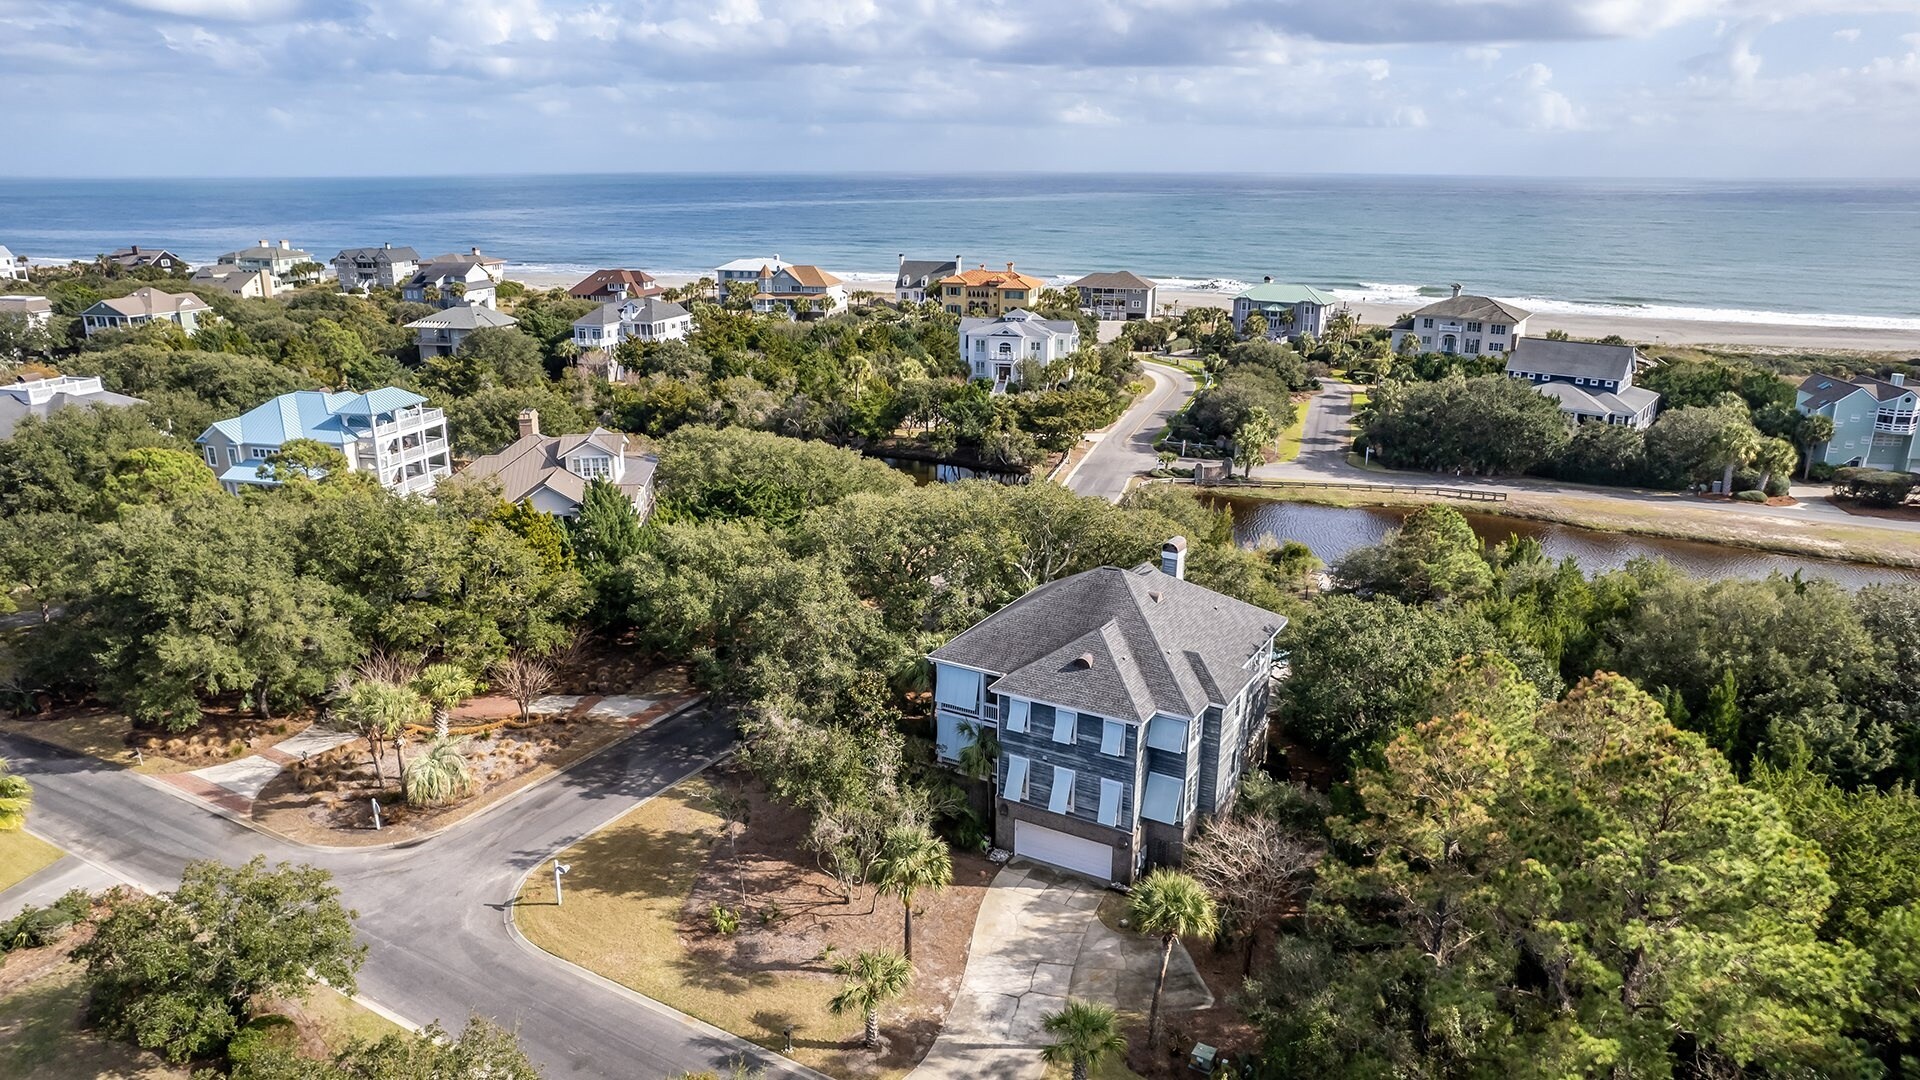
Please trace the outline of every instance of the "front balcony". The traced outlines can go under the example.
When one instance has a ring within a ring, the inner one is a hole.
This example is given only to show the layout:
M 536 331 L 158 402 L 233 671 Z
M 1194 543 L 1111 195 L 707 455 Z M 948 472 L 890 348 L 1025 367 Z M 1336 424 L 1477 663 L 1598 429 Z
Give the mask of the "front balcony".
M 1900 414 L 1890 417 L 1884 417 L 1876 420 L 1874 427 L 1875 432 L 1900 435 L 1912 435 L 1920 430 L 1920 414 Z

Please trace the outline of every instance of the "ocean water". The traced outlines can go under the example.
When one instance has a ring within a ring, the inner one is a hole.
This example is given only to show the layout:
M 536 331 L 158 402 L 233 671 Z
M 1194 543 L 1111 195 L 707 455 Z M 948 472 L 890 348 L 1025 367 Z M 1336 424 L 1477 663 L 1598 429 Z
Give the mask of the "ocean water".
M 1170 284 L 1236 289 L 1265 275 L 1328 289 L 1345 299 L 1399 302 L 1446 294 L 1448 285 L 1525 302 L 1536 310 L 1920 329 L 1920 184 L 1450 178 L 1096 175 L 922 176 L 710 176 L 664 174 L 447 178 L 0 181 L 0 243 L 33 258 L 85 257 L 131 243 L 166 247 L 195 263 L 262 238 L 289 239 L 325 260 L 342 247 L 390 242 L 433 254 L 477 245 L 525 270 L 580 271 L 623 264 L 666 273 L 700 273 L 735 257 L 772 255 L 822 265 L 854 283 L 886 279 L 900 254 L 1005 264 L 1060 282 L 1091 270 L 1128 268 Z

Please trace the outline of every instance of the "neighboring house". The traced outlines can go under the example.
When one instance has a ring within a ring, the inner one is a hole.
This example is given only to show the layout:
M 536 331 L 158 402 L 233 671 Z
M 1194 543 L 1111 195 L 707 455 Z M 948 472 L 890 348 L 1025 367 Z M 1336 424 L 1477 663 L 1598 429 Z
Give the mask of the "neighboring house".
M 1324 333 L 1328 317 L 1337 303 L 1336 298 L 1309 286 L 1276 282 L 1268 275 L 1261 284 L 1236 295 L 1232 307 L 1232 321 L 1237 333 L 1245 334 L 1244 323 L 1249 316 L 1259 313 L 1267 322 L 1267 338 L 1271 340 L 1296 339 L 1304 335 L 1320 336 Z
M 541 435 L 537 411 L 527 408 L 518 417 L 519 438 L 499 452 L 480 457 L 459 471 L 459 476 L 493 478 L 500 483 L 503 498 L 512 503 L 529 502 L 534 509 L 569 519 L 579 514 L 588 483 L 595 478 L 605 479 L 628 496 L 643 522 L 653 507 L 653 480 L 658 458 L 630 446 L 626 436 L 600 427 L 589 433 L 554 437 Z
M 917 303 L 938 299 L 937 283 L 942 279 L 959 272 L 962 267 L 961 257 L 957 254 L 951 261 L 925 260 L 909 260 L 903 252 L 899 257 L 895 294 L 896 303 Z
M 101 331 L 134 327 L 157 321 L 173 321 L 190 335 L 197 327 L 198 319 L 211 308 L 204 300 L 194 294 L 171 294 L 149 286 L 138 289 L 124 297 L 102 300 L 81 313 L 83 332 L 88 336 Z
M 1436 352 L 1445 354 L 1493 356 L 1507 354 L 1525 334 L 1530 311 L 1487 297 L 1461 294 L 1461 285 L 1455 284 L 1452 297 L 1416 310 L 1392 328 L 1391 345 L 1398 352 L 1408 335 L 1417 338 L 1417 352 Z
M 660 341 L 685 339 L 692 330 L 692 316 L 684 307 L 654 297 L 606 303 L 573 323 L 573 341 L 583 349 L 610 349 L 625 340 Z
M 1017 308 L 1025 308 L 1034 304 L 1045 286 L 1041 280 L 1015 271 L 1015 263 L 1007 262 L 1005 271 L 989 270 L 982 264 L 977 269 L 959 271 L 939 280 L 939 301 L 948 312 L 963 315 L 999 316 Z
M 1810 459 L 1834 466 L 1864 466 L 1892 471 L 1920 472 L 1920 409 L 1916 408 L 1916 388 L 1907 384 L 1904 374 L 1894 373 L 1889 380 L 1820 374 L 1806 378 L 1796 392 L 1796 407 L 1801 413 L 1831 417 L 1835 435 L 1827 442 L 1813 447 Z
M 415 329 L 418 354 L 421 359 L 453 354 L 469 334 L 479 329 L 512 327 L 517 325 L 517 319 L 488 307 L 463 304 L 444 308 L 416 321 L 406 324 L 406 328 Z
M 1505 372 L 1509 377 L 1528 380 L 1542 393 L 1557 400 L 1561 410 L 1577 423 L 1593 422 L 1624 425 L 1643 430 L 1653 422 L 1661 395 L 1632 383 L 1639 369 L 1650 364 L 1632 345 L 1617 345 L 1524 337 L 1509 354 Z
M 402 286 L 403 298 L 411 302 L 436 303 L 443 307 L 465 304 L 492 308 L 496 307 L 496 287 L 505 276 L 505 260 L 483 256 L 478 247 L 473 247 L 468 254 L 447 254 L 435 257 L 419 267 Z M 429 299 L 429 290 L 435 290 L 438 299 Z
M 44 418 L 61 409 L 79 406 L 119 407 L 144 403 L 142 399 L 104 390 L 99 377 L 64 375 L 31 380 L 20 380 L 8 385 L 0 385 L 0 439 L 10 438 L 19 422 L 29 416 Z
M 451 472 L 448 434 L 443 410 L 426 407 L 426 398 L 400 388 L 386 387 L 363 394 L 349 392 L 299 391 L 279 396 L 235 418 L 219 421 L 208 427 L 195 442 L 227 491 L 237 495 L 242 488 L 274 486 L 274 482 L 259 474 L 267 458 L 289 441 L 307 438 L 334 447 L 344 454 L 350 471 L 371 473 L 383 487 L 398 494 L 424 494 Z
M 233 295 L 248 298 L 271 297 L 277 291 L 275 277 L 266 269 L 244 270 L 232 265 L 215 263 L 197 268 L 189 279 L 189 283 L 220 289 Z
M 282 239 L 275 245 L 262 238 L 256 246 L 219 255 L 215 266 L 248 273 L 264 270 L 270 274 L 278 291 L 290 289 L 296 277 L 294 267 L 314 263 L 313 255 L 305 250 L 293 248 L 288 240 Z
M 20 295 L 2 295 L 0 299 L 0 316 L 15 315 L 24 318 L 29 325 L 44 328 L 48 326 L 53 312 L 51 301 L 44 296 Z
M 625 269 L 601 269 L 569 289 L 569 295 L 575 298 L 605 302 L 658 296 L 665 292 L 653 276 L 641 270 Z
M 768 268 L 758 280 L 758 290 L 753 300 L 753 310 L 762 314 L 783 313 L 791 317 L 802 315 L 823 315 L 844 308 L 846 304 L 846 294 L 841 279 L 813 265 L 787 265 L 777 270 Z
M 1157 294 L 1157 283 L 1127 271 L 1088 274 L 1066 286 L 1079 292 L 1079 306 L 1101 320 L 1130 320 L 1150 318 L 1155 311 Z
M 1231 807 L 1245 771 L 1258 763 L 1264 745 L 1275 638 L 1287 619 L 1184 580 L 1186 541 L 1177 536 L 1163 546 L 1160 566 L 1102 567 L 1041 585 L 932 651 L 937 754 L 950 763 L 984 730 L 996 733 L 994 843 L 1021 856 L 1110 882 L 1129 883 L 1148 866 L 1177 864 L 1202 821 Z
M 968 366 L 971 378 L 992 380 L 996 393 L 1022 380 L 1021 366 L 1026 360 L 1044 364 L 1069 357 L 1080 347 L 1079 325 L 1071 320 L 1047 320 L 1029 311 L 1014 309 L 997 318 L 962 318 L 959 329 L 961 357 Z
M 348 291 L 375 288 L 399 288 L 417 272 L 419 260 L 418 252 L 410 247 L 395 248 L 389 242 L 377 247 L 343 249 L 330 261 L 341 288 Z
M 150 267 L 173 273 L 184 273 L 191 268 L 189 264 L 173 253 L 164 249 L 143 249 L 137 244 L 104 256 L 106 260 L 127 269 L 137 269 Z
M 782 270 L 787 266 L 777 253 L 770 258 L 746 258 L 736 259 L 717 267 L 715 272 L 716 298 L 722 300 L 726 299 L 729 282 L 740 281 L 752 283 L 757 289 L 762 276 Z
M 27 280 L 29 275 L 27 258 L 23 256 L 15 256 L 5 245 L 0 245 L 0 280 Z

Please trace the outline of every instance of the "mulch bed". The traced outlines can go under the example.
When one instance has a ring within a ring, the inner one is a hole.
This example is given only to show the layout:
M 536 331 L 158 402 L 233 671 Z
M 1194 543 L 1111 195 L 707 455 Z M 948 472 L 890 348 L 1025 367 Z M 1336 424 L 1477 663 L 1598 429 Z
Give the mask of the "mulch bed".
M 1124 1026 L 1129 1045 L 1128 1066 L 1143 1078 L 1163 1080 L 1197 1075 L 1188 1070 L 1187 1058 L 1196 1043 L 1206 1043 L 1236 1062 L 1253 1055 L 1260 1047 L 1261 1035 L 1236 1006 L 1243 984 L 1244 942 L 1230 942 L 1220 950 L 1203 941 L 1184 942 L 1197 970 L 1214 996 L 1215 1005 L 1208 1009 L 1168 1014 L 1162 1018 L 1161 1048 L 1148 1049 L 1146 1016 Z
M 748 826 L 736 831 L 737 858 L 726 840 L 717 841 L 687 900 L 681 922 L 681 936 L 691 959 L 717 979 L 748 978 L 759 972 L 820 978 L 825 997 L 840 981 L 831 971 L 832 958 L 849 956 L 863 949 L 902 949 L 903 912 L 897 897 L 876 896 L 871 886 L 857 886 L 849 903 L 835 880 L 803 849 L 807 815 L 770 801 L 757 781 L 740 769 L 712 777 L 718 790 L 737 790 L 749 800 Z M 847 1063 L 862 1074 L 909 1068 L 925 1055 L 940 1030 L 962 979 L 975 921 L 986 890 L 998 868 L 980 855 L 954 852 L 952 886 L 914 897 L 914 978 L 908 995 L 887 1009 L 882 1031 L 887 1045 L 876 1057 L 849 1043 Z M 716 903 L 742 912 L 740 929 L 730 936 L 716 931 L 710 914 Z M 783 1027 L 778 1018 L 768 1017 L 762 1026 L 777 1031 Z
M 1833 496 L 1829 496 L 1824 500 L 1850 515 L 1896 521 L 1920 521 L 1920 506 L 1885 507 L 1872 505 L 1856 500 Z

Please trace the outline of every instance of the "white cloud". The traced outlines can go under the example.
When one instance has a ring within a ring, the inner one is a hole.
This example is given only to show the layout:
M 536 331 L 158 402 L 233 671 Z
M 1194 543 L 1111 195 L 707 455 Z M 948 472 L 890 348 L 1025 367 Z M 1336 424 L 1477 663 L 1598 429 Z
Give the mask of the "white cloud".
M 1834 31 L 1833 36 L 1837 40 L 1848 43 L 1858 42 L 1861 32 L 1858 28 L 1845 28 Z
M 1460 62 L 1473 65 L 1488 70 L 1498 61 L 1502 54 L 1502 49 L 1495 46 L 1474 46 L 1456 50 L 1453 55 Z
M 1512 97 L 1498 99 L 1510 108 L 1522 125 L 1531 130 L 1544 132 L 1573 130 L 1582 126 L 1582 113 L 1567 96 L 1550 86 L 1553 76 L 1552 69 L 1542 63 L 1535 62 L 1525 65 L 1508 78 L 1518 89 Z
M 1119 119 L 1099 106 L 1086 101 L 1081 100 L 1059 111 L 1058 118 L 1063 123 L 1078 125 L 1110 126 L 1119 124 Z

